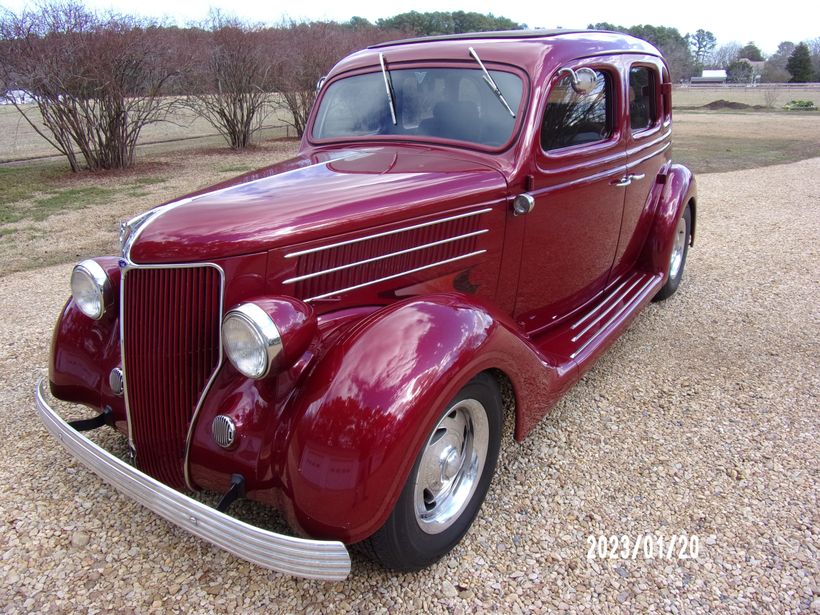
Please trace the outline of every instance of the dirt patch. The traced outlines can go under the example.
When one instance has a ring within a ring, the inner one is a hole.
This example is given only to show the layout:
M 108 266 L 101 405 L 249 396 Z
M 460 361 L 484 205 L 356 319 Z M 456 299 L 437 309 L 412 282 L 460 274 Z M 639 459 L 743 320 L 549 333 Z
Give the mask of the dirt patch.
M 716 110 L 722 110 L 726 109 L 735 110 L 763 110 L 768 108 L 763 105 L 751 105 L 735 101 L 722 100 L 713 101 L 702 106 L 703 109 Z

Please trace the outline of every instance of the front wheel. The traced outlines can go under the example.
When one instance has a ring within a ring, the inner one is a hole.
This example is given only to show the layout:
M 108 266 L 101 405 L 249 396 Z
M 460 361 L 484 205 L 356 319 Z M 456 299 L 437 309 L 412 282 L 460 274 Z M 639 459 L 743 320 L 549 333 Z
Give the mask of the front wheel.
M 425 441 L 390 517 L 376 533 L 360 545 L 370 557 L 388 568 L 403 571 L 417 570 L 437 561 L 455 547 L 469 529 L 487 493 L 494 471 L 500 448 L 502 419 L 502 401 L 496 380 L 487 374 L 480 374 L 466 385 L 447 406 Z
M 660 301 L 666 299 L 674 294 L 678 288 L 682 278 L 690 241 L 691 241 L 691 207 L 687 205 L 683 215 L 680 219 L 675 230 L 674 242 L 670 258 L 669 269 L 669 276 L 665 284 L 658 292 L 653 299 L 653 301 Z

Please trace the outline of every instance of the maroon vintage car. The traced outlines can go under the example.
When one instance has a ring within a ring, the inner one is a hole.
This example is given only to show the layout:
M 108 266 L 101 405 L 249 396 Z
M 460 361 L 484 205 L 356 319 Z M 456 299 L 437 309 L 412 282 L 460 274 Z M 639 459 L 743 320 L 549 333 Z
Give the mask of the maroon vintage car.
M 501 389 L 510 386 L 515 402 L 515 437 L 520 440 L 652 299 L 668 298 L 678 287 L 695 227 L 695 182 L 689 170 L 671 162 L 671 84 L 666 64 L 654 46 L 622 34 L 582 31 L 538 31 L 472 34 L 402 41 L 362 50 L 340 61 L 322 83 L 297 157 L 150 210 L 122 226 L 120 256 L 86 259 L 72 271 L 72 294 L 56 325 L 49 376 L 51 395 L 99 409 L 95 418 L 67 423 L 50 406 L 44 381 L 36 389 L 37 409 L 48 428 L 74 456 L 129 496 L 188 531 L 261 566 L 305 577 L 339 579 L 350 572 L 347 545 L 355 544 L 387 567 L 410 571 L 432 563 L 452 549 L 471 526 L 494 474 L 503 426 Z M 298 537 L 279 534 L 246 524 L 224 512 L 240 496 L 277 508 Z M 108 453 L 78 432 L 109 425 L 128 437 L 132 464 Z M 208 507 L 184 492 L 202 490 L 224 494 L 218 508 Z

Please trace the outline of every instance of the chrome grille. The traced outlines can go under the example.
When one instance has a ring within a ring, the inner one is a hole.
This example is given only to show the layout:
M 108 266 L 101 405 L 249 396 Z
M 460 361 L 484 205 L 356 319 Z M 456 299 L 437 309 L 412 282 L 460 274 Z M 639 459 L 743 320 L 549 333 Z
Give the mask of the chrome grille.
M 130 435 L 135 448 L 138 467 L 155 478 L 175 488 L 185 488 L 185 460 L 188 431 L 200 399 L 221 360 L 220 336 L 222 280 L 221 270 L 213 266 L 138 268 L 126 270 L 123 278 L 122 313 L 123 360 Z

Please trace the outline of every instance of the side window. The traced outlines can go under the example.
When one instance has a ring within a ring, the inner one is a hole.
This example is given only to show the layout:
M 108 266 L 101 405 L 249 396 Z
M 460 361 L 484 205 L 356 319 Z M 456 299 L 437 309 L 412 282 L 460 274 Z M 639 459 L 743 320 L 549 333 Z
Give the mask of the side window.
M 630 69 L 629 82 L 629 98 L 630 126 L 633 132 L 645 129 L 653 125 L 658 117 L 656 101 L 657 73 L 653 68 L 637 66 Z
M 564 76 L 550 91 L 541 128 L 541 146 L 546 151 L 576 145 L 592 143 L 607 140 L 612 133 L 613 103 L 611 78 L 608 73 L 596 70 L 596 84 L 592 91 L 584 95 L 578 93 L 572 88 L 570 76 Z

